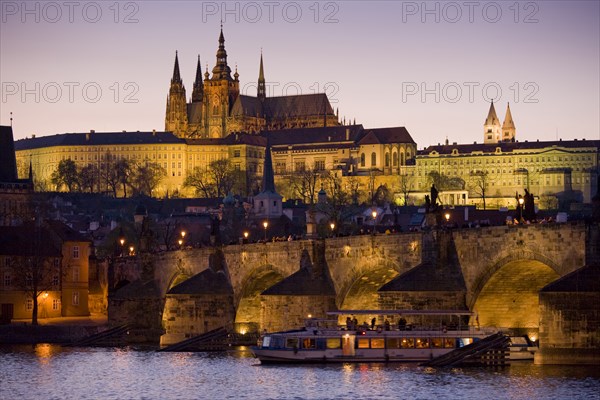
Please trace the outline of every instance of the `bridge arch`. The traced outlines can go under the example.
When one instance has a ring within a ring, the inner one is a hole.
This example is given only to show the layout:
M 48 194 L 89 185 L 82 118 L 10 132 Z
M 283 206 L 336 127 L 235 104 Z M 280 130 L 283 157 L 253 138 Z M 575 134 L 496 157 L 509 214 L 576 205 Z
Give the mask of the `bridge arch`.
M 475 286 L 468 305 L 476 314 L 476 322 L 483 326 L 494 326 L 499 328 L 510 329 L 518 333 L 533 336 L 537 336 L 539 325 L 539 290 L 560 277 L 558 266 L 553 261 L 542 255 L 531 251 L 523 250 L 512 254 L 492 264 L 481 277 Z
M 236 330 L 239 332 L 255 332 L 259 330 L 261 317 L 261 293 L 270 287 L 284 279 L 285 275 L 277 268 L 269 263 L 258 267 L 250 271 L 244 278 L 241 283 L 239 291 L 235 295 L 236 314 L 235 318 Z
M 340 309 L 379 309 L 379 303 L 378 289 L 399 275 L 401 265 L 393 260 L 388 259 L 381 261 L 374 265 L 359 264 L 352 268 L 337 294 L 336 303 Z

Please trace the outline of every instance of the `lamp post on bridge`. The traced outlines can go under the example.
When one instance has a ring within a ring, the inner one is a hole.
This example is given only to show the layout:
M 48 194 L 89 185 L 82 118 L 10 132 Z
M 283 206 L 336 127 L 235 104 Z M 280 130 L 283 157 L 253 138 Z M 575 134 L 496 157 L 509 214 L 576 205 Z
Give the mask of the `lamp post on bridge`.
M 267 238 L 267 230 L 269 223 L 268 225 L 268 221 L 264 221 L 263 223 L 264 231 L 264 238 L 266 244 Z

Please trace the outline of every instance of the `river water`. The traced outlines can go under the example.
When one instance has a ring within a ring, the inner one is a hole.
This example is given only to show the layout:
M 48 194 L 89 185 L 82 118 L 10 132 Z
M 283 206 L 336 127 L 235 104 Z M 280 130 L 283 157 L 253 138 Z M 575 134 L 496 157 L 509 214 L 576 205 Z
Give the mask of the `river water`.
M 414 364 L 348 364 L 281 366 L 261 366 L 246 348 L 214 353 L 163 353 L 125 348 L 63 348 L 57 345 L 42 344 L 34 346 L 0 346 L 0 399 L 193 399 L 454 399 L 600 399 L 600 367 L 535 366 L 531 363 L 516 363 L 502 369 L 468 368 L 443 370 L 427 369 Z

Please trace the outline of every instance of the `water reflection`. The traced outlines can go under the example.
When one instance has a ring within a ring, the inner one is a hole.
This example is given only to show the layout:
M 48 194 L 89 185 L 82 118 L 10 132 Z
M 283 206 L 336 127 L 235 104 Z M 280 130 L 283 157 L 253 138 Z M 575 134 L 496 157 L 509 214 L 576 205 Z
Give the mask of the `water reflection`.
M 597 398 L 600 385 L 600 372 L 592 367 L 579 367 L 536 366 L 526 363 L 495 370 L 474 368 L 426 369 L 414 364 L 385 364 L 381 363 L 263 366 L 245 349 L 233 349 L 227 352 L 205 353 L 161 353 L 153 351 L 139 351 L 129 348 L 114 349 L 94 348 L 63 348 L 53 345 L 0 347 L 0 399 L 116 399 L 192 399 L 203 398 L 226 399 L 320 399 L 372 398 L 383 399 L 412 398 L 507 398 L 520 399 L 543 398 Z

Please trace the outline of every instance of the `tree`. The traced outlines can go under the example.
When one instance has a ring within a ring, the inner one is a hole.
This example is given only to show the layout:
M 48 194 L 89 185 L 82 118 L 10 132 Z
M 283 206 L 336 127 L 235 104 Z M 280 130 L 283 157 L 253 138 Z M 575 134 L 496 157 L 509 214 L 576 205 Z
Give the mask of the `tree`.
M 121 158 L 111 165 L 115 172 L 115 180 L 121 185 L 123 192 L 123 198 L 127 198 L 127 187 L 130 183 L 130 177 L 133 173 L 134 166 L 132 166 L 128 160 L 124 158 Z
M 430 184 L 434 184 L 439 191 L 456 190 L 464 190 L 465 186 L 465 182 L 462 178 L 455 176 L 449 176 L 441 174 L 436 171 L 430 171 L 428 175 L 428 180 Z
M 486 210 L 486 195 L 490 182 L 490 177 L 487 171 L 482 171 L 478 170 L 478 171 L 471 172 L 470 177 L 470 186 L 473 192 L 480 196 L 482 200 L 483 204 L 483 209 Z
M 97 167 L 92 164 L 88 164 L 87 166 L 83 167 L 79 173 L 80 187 L 81 191 L 89 191 L 90 193 L 94 193 L 94 188 L 99 186 L 99 171 Z
M 196 194 L 206 198 L 223 197 L 230 193 L 235 189 L 242 192 L 245 178 L 243 171 L 237 170 L 229 160 L 225 159 L 211 161 L 206 170 L 200 167 L 195 167 L 190 174 L 187 175 L 183 186 L 195 188 Z
M 56 170 L 52 174 L 51 180 L 54 185 L 56 185 L 57 189 L 60 189 L 63 185 L 66 186 L 68 191 L 71 192 L 78 187 L 79 183 L 78 180 L 78 176 L 77 167 L 74 161 L 70 159 L 60 160 Z
M 406 174 L 399 175 L 399 185 L 400 191 L 402 195 L 404 207 L 409 205 L 409 196 L 413 188 L 414 182 L 414 176 Z
M 130 178 L 127 181 L 131 186 L 134 195 L 144 195 L 151 196 L 153 192 L 160 183 L 162 179 L 166 176 L 166 171 L 160 164 L 146 161 L 144 162 L 135 164 L 127 176 Z
M 305 168 L 288 174 L 286 179 L 293 193 L 293 197 L 301 198 L 306 203 L 310 205 L 314 205 L 317 192 L 317 186 L 321 173 L 313 168 Z
M 61 278 L 62 269 L 61 264 L 61 252 L 48 237 L 52 235 L 48 230 L 36 225 L 33 229 L 33 235 L 28 231 L 29 237 L 19 240 L 19 255 L 13 256 L 7 259 L 6 267 L 11 278 L 11 285 L 24 292 L 26 296 L 32 299 L 32 325 L 38 325 L 38 298 L 45 292 L 53 289 L 58 290 Z

